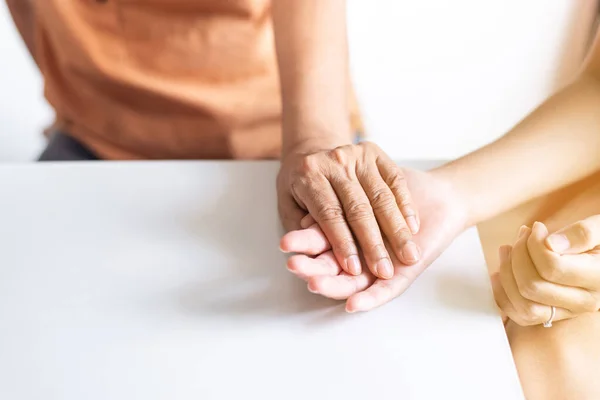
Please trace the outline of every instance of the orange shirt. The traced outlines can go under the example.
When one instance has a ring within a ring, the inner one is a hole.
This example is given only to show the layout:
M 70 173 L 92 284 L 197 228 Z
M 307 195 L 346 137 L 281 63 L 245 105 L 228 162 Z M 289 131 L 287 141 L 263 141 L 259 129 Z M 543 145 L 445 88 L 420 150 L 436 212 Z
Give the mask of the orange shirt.
M 45 95 L 56 111 L 59 128 L 75 137 L 99 156 L 108 159 L 189 159 L 240 158 L 244 159 L 275 158 L 279 156 L 281 144 L 280 112 L 281 105 L 269 0 L 34 0 L 36 28 L 34 54 L 45 80 Z

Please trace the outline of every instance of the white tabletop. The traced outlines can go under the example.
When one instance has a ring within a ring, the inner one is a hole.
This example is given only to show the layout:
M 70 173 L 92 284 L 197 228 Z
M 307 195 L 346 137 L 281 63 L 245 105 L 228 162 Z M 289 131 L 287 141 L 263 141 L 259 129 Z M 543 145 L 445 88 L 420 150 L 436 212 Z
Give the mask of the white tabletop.
M 239 399 L 406 399 L 523 399 L 501 320 L 496 314 L 483 257 L 475 229 L 463 234 L 404 296 L 381 308 L 364 314 L 345 314 L 342 304 L 308 293 L 303 283 L 285 270 L 285 256 L 278 251 L 279 229 L 274 186 L 277 164 L 266 162 L 167 162 L 159 163 L 112 163 L 0 166 L 0 399 L 26 400 Z

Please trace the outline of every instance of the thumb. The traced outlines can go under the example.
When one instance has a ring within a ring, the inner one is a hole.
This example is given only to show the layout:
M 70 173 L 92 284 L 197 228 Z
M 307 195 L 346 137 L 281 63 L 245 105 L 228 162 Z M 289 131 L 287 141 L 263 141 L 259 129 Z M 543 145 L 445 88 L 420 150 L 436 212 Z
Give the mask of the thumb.
M 546 245 L 553 251 L 560 254 L 577 254 L 586 252 L 591 250 L 600 244 L 600 215 L 595 215 L 567 226 L 552 234 L 546 238 Z

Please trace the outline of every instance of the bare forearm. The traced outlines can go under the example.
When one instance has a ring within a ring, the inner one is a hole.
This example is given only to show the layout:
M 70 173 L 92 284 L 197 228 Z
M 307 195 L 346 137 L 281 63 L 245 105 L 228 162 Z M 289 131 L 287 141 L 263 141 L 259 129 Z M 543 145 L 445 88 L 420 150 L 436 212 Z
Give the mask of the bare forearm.
M 34 39 L 35 25 L 33 4 L 32 0 L 6 0 L 7 5 L 15 24 L 23 39 L 31 55 L 35 58 L 34 54 Z
M 283 108 L 283 154 L 293 147 L 306 142 L 346 144 L 351 142 L 349 121 L 348 100 L 348 62 L 345 0 L 273 0 L 273 16 L 281 85 Z
M 474 224 L 541 195 L 548 193 L 585 177 L 600 169 L 600 81 L 584 73 L 579 79 L 549 99 L 505 136 L 495 142 L 436 171 L 453 184 L 469 207 L 470 223 Z

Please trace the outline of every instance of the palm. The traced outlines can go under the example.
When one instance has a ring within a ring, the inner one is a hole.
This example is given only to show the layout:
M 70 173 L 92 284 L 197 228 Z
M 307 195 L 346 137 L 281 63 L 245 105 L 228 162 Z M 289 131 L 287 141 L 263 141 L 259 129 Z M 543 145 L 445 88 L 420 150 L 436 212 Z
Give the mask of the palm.
M 423 262 L 419 262 L 414 267 L 419 273 L 429 265 L 451 242 L 464 228 L 466 216 L 461 203 L 451 188 L 438 180 L 430 173 L 408 169 L 403 169 L 414 201 L 418 208 L 421 222 L 421 229 L 414 239 L 421 249 Z
M 329 248 L 327 240 L 316 225 L 308 230 L 288 234 L 287 250 L 312 255 L 318 255 L 315 259 L 304 256 L 293 256 L 288 263 L 288 268 L 302 277 L 308 280 L 310 290 L 331 298 L 348 299 L 346 308 L 350 311 L 363 311 L 379 306 L 404 292 L 423 270 L 431 264 L 463 229 L 465 225 L 465 213 L 462 205 L 452 188 L 438 179 L 431 173 L 407 169 L 403 170 L 415 205 L 418 207 L 421 224 L 420 231 L 413 239 L 422 250 L 421 259 L 416 265 L 406 266 L 392 256 L 396 273 L 391 280 L 376 280 L 367 270 L 358 276 L 350 276 L 343 272 Z M 307 248 L 305 243 L 310 243 L 313 248 Z M 321 245 L 317 244 L 321 240 Z

